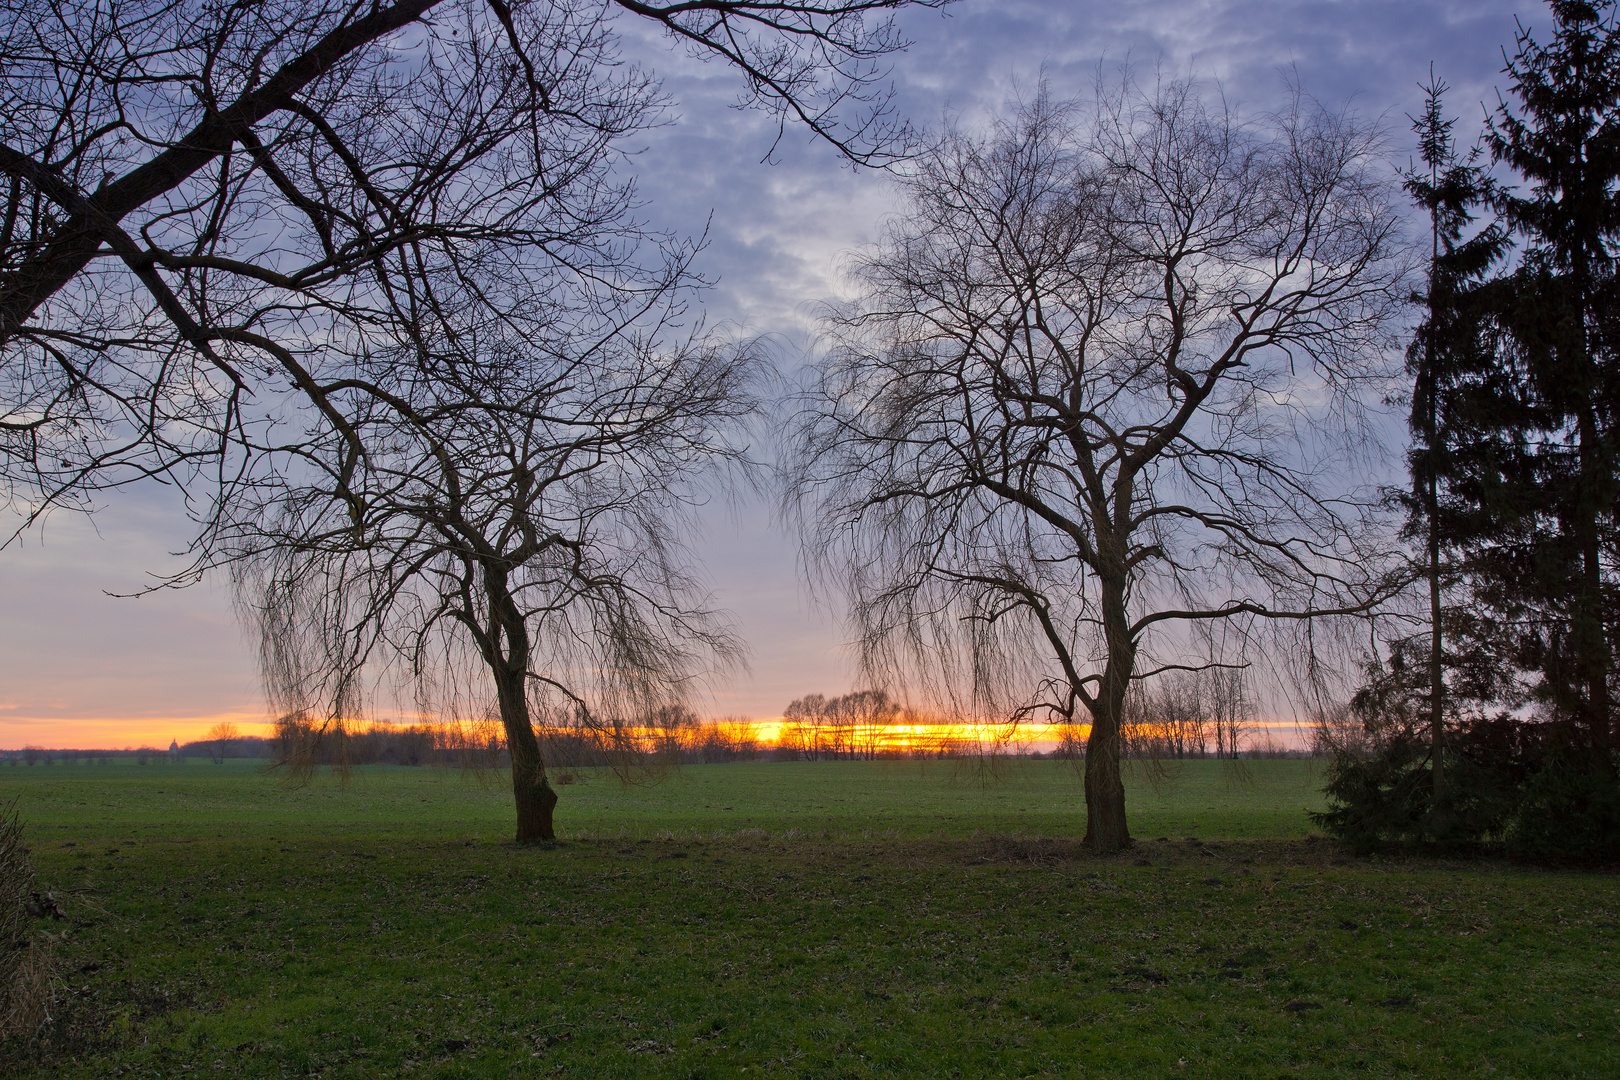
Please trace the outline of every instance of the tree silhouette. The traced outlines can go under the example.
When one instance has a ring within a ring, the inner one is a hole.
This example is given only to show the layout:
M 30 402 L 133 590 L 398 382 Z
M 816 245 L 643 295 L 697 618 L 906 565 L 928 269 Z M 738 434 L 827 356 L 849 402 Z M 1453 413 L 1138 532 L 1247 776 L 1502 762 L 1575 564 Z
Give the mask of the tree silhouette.
M 1246 123 L 1177 82 L 1144 93 L 1128 82 L 1086 115 L 1040 97 L 982 138 L 952 131 L 907 174 L 905 212 L 853 266 L 860 296 L 828 317 L 832 347 L 804 401 L 784 478 L 789 505 L 804 525 L 806 555 L 848 594 L 866 665 L 953 687 L 966 712 L 1090 721 L 1085 768 L 1088 843 L 1106 852 L 1128 845 L 1119 738 L 1130 682 L 1172 667 L 1243 662 L 1233 651 L 1259 625 L 1365 611 L 1388 593 L 1366 529 L 1373 511 L 1340 490 L 1334 433 L 1370 381 L 1387 376 L 1380 354 L 1401 295 L 1395 211 L 1374 166 L 1376 136 L 1350 117 L 1325 113 L 1301 99 L 1269 125 Z

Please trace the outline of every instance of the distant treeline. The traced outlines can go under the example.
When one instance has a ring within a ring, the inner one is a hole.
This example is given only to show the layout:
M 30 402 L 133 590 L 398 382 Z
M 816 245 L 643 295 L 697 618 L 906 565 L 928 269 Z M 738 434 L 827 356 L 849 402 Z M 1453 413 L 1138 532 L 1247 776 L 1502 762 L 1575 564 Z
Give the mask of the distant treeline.
M 760 723 L 738 715 L 706 719 L 686 707 L 670 706 L 613 730 L 583 724 L 537 725 L 536 732 L 549 768 L 565 775 L 572 769 L 632 765 L 687 765 L 753 761 L 888 760 L 1018 756 L 1084 759 L 1084 726 L 1066 727 L 1049 753 L 1030 749 L 1011 727 L 962 721 L 901 706 L 881 690 L 864 690 L 830 698 L 813 693 L 789 704 L 773 744 L 762 737 Z M 295 715 L 282 717 L 269 737 L 238 735 L 232 725 L 217 725 L 212 737 L 161 748 L 83 749 L 30 747 L 0 752 L 0 761 L 8 765 L 91 765 L 133 760 L 142 765 L 188 760 L 258 759 L 274 764 L 351 767 L 377 764 L 506 768 L 511 764 L 498 724 L 415 723 L 324 724 Z M 1169 758 L 1306 756 L 1312 752 L 1277 747 L 1255 726 L 1241 683 L 1224 673 L 1200 673 L 1162 682 L 1154 691 L 1133 693 L 1122 749 L 1127 758 Z
M 8 765 L 91 765 L 133 760 L 140 764 L 147 764 L 196 758 L 210 759 L 219 757 L 219 748 L 209 740 L 198 740 L 181 745 L 173 744 L 168 750 L 150 746 L 97 749 L 28 747 L 18 750 L 0 751 L 0 761 Z M 230 758 L 262 759 L 271 757 L 271 740 L 255 736 L 243 736 L 233 740 L 223 756 Z
M 774 757 L 799 760 L 846 760 L 902 758 L 952 758 L 1015 755 L 1081 760 L 1086 756 L 1088 724 L 1056 725 L 1056 744 L 1049 754 L 1027 748 L 1029 729 L 992 721 L 975 721 L 905 707 L 880 690 L 861 690 L 832 698 L 815 693 L 795 700 L 785 709 Z M 1138 759 L 1301 757 L 1315 752 L 1277 745 L 1268 730 L 1256 722 L 1256 705 L 1241 672 L 1230 668 L 1170 673 L 1149 686 L 1135 683 L 1127 703 L 1120 744 L 1122 756 Z
M 729 762 L 964 757 L 1007 752 L 1007 745 L 993 745 L 938 716 L 900 709 L 880 691 L 863 691 L 828 700 L 816 694 L 795 703 L 774 744 L 763 738 L 760 722 L 737 716 L 705 718 L 685 707 L 668 706 L 614 727 L 583 722 L 537 724 L 535 730 L 548 771 L 565 776 L 580 768 L 716 764 Z M 270 759 L 302 766 L 357 766 L 376 763 L 457 765 L 496 768 L 509 767 L 510 762 L 498 724 L 473 724 L 332 726 L 289 715 L 278 721 L 276 737 L 268 741 Z
M 8 765 L 87 765 L 134 761 L 141 765 L 197 759 L 219 762 L 230 759 L 258 759 L 272 762 L 286 757 L 290 734 L 282 724 L 275 735 L 268 737 L 242 735 L 171 743 L 167 749 L 150 746 L 101 749 L 26 747 L 19 750 L 0 751 L 0 761 Z M 453 763 L 452 739 L 434 726 L 376 723 L 345 733 L 346 751 L 352 763 L 417 765 Z M 338 745 L 330 743 L 321 752 L 322 763 L 332 763 Z

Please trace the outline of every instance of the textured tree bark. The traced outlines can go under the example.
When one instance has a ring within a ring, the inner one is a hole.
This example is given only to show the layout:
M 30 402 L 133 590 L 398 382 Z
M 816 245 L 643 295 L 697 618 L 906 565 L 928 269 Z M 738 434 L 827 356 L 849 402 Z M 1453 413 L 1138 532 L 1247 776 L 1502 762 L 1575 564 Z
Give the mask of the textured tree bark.
M 511 762 L 514 796 L 517 815 L 516 840 L 521 843 L 555 839 L 553 811 L 559 798 L 547 780 L 542 754 L 531 722 L 527 692 L 528 672 L 531 650 L 527 625 L 511 595 L 504 565 L 491 564 L 484 567 L 485 590 L 489 603 L 490 625 L 483 650 L 496 687 L 499 708 Z
M 1093 722 L 1087 745 L 1085 786 L 1088 819 L 1084 843 L 1096 853 L 1113 853 L 1130 846 L 1121 769 L 1121 733 L 1127 690 L 1134 665 L 1135 650 L 1126 619 L 1124 596 L 1125 584 L 1122 575 L 1118 581 L 1104 580 L 1101 590 L 1104 628 L 1108 654 L 1102 682 L 1091 709 Z
M 513 775 L 514 791 L 517 814 L 516 840 L 520 843 L 555 840 L 553 811 L 559 797 L 550 786 L 541 767 L 520 770 L 514 766 Z
M 554 839 L 553 810 L 559 798 L 548 782 L 540 749 L 529 718 L 523 675 L 513 676 L 497 676 L 500 709 L 511 761 L 513 787 L 517 816 L 516 840 L 520 843 Z
M 1085 794 L 1087 809 L 1087 824 L 1084 842 L 1091 850 L 1100 853 L 1116 852 L 1129 846 L 1130 840 L 1126 820 L 1125 799 L 1120 767 L 1120 745 L 1118 720 L 1101 715 L 1104 710 L 1100 709 L 1093 714 L 1092 730 L 1088 739 L 1085 773 Z

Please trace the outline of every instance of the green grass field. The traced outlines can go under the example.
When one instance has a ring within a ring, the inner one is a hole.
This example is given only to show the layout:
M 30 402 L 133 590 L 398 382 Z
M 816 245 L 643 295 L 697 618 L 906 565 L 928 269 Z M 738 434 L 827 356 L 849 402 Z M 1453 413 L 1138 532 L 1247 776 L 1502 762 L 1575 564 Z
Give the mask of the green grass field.
M 559 786 L 558 829 L 562 838 L 652 838 L 757 829 L 859 837 L 872 832 L 910 837 L 964 837 L 986 832 L 1064 837 L 1083 834 L 1084 816 L 1077 773 L 1065 762 L 1008 759 L 987 765 L 969 761 L 768 763 L 688 767 L 649 781 L 626 784 L 606 772 L 585 771 L 575 783 Z M 254 761 L 228 761 L 222 767 L 195 758 L 185 764 L 0 767 L 0 798 L 19 797 L 33 829 L 89 832 L 99 836 L 197 837 L 214 835 L 446 836 L 449 832 L 493 843 L 511 834 L 513 813 L 506 777 L 430 768 L 374 767 L 357 770 L 345 786 L 328 775 L 301 789 L 288 790 Z M 1130 807 L 1136 835 L 1295 838 L 1309 833 L 1305 810 L 1321 808 L 1317 769 L 1307 760 L 1247 761 L 1238 766 L 1207 761 L 1170 764 L 1161 778 L 1136 769 Z
M 1620 884 L 1612 874 L 1553 871 L 1491 860 L 1348 859 L 1306 826 L 1318 782 L 1306 761 L 1252 762 L 1241 776 L 1214 762 L 1189 763 L 1157 784 L 1133 775 L 1129 795 L 1137 848 L 1120 858 L 1088 858 L 1072 842 L 1084 827 L 1076 775 L 1060 762 L 1007 762 L 993 774 L 945 763 L 811 763 L 688 767 L 655 783 L 626 787 L 599 775 L 562 788 L 558 846 L 521 848 L 509 842 L 511 805 L 500 786 L 430 769 L 367 769 L 345 789 L 328 779 L 288 792 L 247 764 L 192 761 L 188 765 L 0 767 L 0 800 L 17 800 L 43 886 L 55 889 L 70 920 L 55 923 L 72 1018 L 89 1034 L 49 1060 L 12 1058 L 0 1070 L 38 1076 L 851 1077 L 1306 1077 L 1373 1076 L 1613 1077 L 1620 1074 Z

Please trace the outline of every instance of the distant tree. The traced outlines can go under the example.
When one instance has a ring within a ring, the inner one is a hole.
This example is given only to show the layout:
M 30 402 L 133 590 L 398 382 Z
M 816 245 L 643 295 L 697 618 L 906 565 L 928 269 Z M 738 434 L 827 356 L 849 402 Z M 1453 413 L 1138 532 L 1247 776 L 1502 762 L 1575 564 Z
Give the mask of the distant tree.
M 630 733 L 630 740 L 643 740 L 654 757 L 672 764 L 678 764 L 697 749 L 701 720 L 694 711 L 682 704 L 666 704 L 658 707 L 643 719 L 644 737 L 641 732 Z
M 822 694 L 811 694 L 794 700 L 783 710 L 784 723 L 779 741 L 805 760 L 818 760 L 828 753 L 828 728 L 831 723 L 827 700 Z
M 884 745 L 888 729 L 901 720 L 900 706 L 885 691 L 868 689 L 840 696 L 831 703 L 829 709 L 838 719 L 839 728 L 848 732 L 848 737 L 842 741 L 850 758 L 869 760 L 875 759 Z
M 1228 759 L 1237 759 L 1253 717 L 1254 705 L 1241 670 L 1229 668 L 1213 668 L 1206 672 L 1207 683 L 1205 693 L 1216 746 L 1216 757 Z
M 217 765 L 221 765 L 232 750 L 241 733 L 234 723 L 226 721 L 214 724 L 208 731 L 206 739 L 211 760 Z
M 853 692 L 830 699 L 820 694 L 807 695 L 795 700 L 785 709 L 781 741 L 807 760 L 875 759 L 883 747 L 886 730 L 902 720 L 902 709 L 884 691 L 871 689 Z
M 758 722 L 742 716 L 723 716 L 700 726 L 694 747 L 698 760 L 704 763 L 715 763 L 756 760 L 761 752 Z
M 427 725 L 407 725 L 392 732 L 392 738 L 387 742 L 391 745 L 394 763 L 410 766 L 421 766 L 435 763 L 438 746 L 437 734 Z
M 983 139 L 953 130 L 906 171 L 904 212 L 853 266 L 860 296 L 828 318 L 831 347 L 804 402 L 784 477 L 787 502 L 803 523 L 807 556 L 848 595 L 867 667 L 955 687 L 971 713 L 1091 721 L 1085 764 L 1088 844 L 1104 852 L 1128 845 L 1119 738 L 1131 680 L 1189 660 L 1203 627 L 1230 623 L 1235 641 L 1279 620 L 1293 624 L 1369 610 L 1391 591 L 1368 526 L 1376 511 L 1342 489 L 1353 434 L 1342 421 L 1391 374 L 1384 360 L 1404 270 L 1395 209 L 1376 161 L 1377 132 L 1302 98 L 1267 122 L 1247 123 L 1178 82 L 1144 93 L 1128 82 L 1085 115 L 1040 97 Z
M 1140 689 L 1130 738 L 1135 752 L 1158 758 L 1202 757 L 1206 755 L 1211 731 L 1209 700 L 1202 671 L 1176 671 L 1163 674 L 1153 681 L 1153 686 Z

